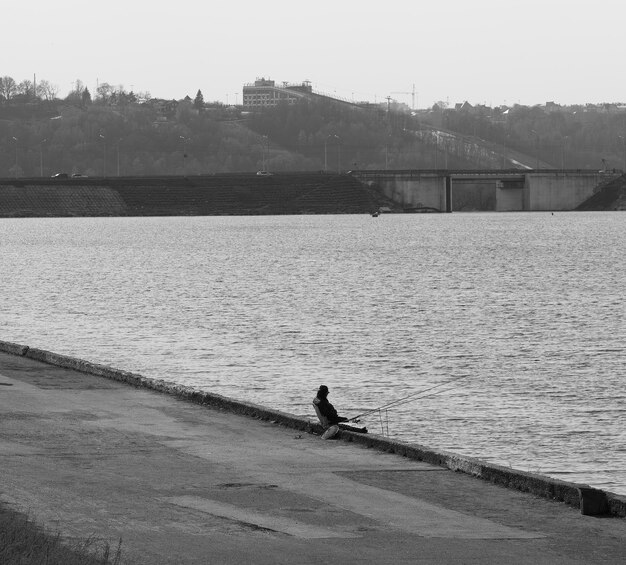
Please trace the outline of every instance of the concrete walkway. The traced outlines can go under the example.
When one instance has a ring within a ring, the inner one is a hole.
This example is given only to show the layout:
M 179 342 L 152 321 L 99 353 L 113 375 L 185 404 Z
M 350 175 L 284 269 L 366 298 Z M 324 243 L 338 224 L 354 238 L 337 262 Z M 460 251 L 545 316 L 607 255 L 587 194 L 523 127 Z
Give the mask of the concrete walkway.
M 342 441 L 326 441 L 288 428 L 181 401 L 174 397 L 0 352 L 0 499 L 28 512 L 41 523 L 68 536 L 98 536 L 116 543 L 121 536 L 124 563 L 147 564 L 389 564 L 623 564 L 626 553 L 626 519 L 585 517 L 571 507 L 507 489 L 444 469 Z

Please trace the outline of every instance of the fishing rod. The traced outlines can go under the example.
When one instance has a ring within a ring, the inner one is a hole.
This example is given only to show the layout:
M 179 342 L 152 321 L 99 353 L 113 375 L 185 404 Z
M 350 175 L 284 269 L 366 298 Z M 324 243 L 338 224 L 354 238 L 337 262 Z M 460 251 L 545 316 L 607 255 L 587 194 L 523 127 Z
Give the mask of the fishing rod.
M 364 416 L 387 409 L 399 406 L 403 404 L 411 402 L 417 399 L 425 398 L 446 391 L 441 391 L 428 395 L 423 395 L 425 393 L 446 385 L 474 376 L 469 374 L 467 375 L 463 375 L 416 392 L 396 400 L 389 402 L 378 407 L 364 412 L 348 420 L 349 421 L 354 421 Z
M 389 436 L 389 417 L 388 410 L 385 410 L 385 419 L 383 422 L 383 414 L 382 410 L 378 410 L 379 418 L 380 418 L 381 434 Z M 436 391 L 419 397 L 420 400 L 434 396 L 440 394 L 444 392 L 448 392 L 454 390 L 454 386 L 446 389 Z M 416 399 L 414 398 L 403 402 L 410 402 Z M 401 405 L 401 403 L 394 405 L 397 406 Z M 385 430 L 385 424 L 386 426 L 386 433 Z

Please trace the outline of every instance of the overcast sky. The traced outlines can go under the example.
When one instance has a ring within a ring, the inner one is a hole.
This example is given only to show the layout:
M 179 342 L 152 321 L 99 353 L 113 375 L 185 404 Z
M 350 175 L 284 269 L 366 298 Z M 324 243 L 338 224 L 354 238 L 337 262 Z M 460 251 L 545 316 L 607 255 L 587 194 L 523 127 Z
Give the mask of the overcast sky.
M 45 79 L 58 87 L 60 96 L 65 96 L 78 78 L 94 93 L 97 84 L 104 82 L 161 98 L 181 98 L 201 90 L 206 101 L 241 102 L 242 85 L 261 77 L 294 83 L 310 80 L 315 90 L 353 100 L 383 101 L 388 95 L 411 106 L 413 88 L 417 106 L 423 108 L 438 101 L 503 104 L 626 102 L 626 5 L 623 0 L 430 0 L 388 0 L 375 3 L 369 0 L 319 0 L 312 2 L 277 0 L 246 0 L 163 2 L 143 0 L 108 0 L 100 3 L 83 0 L 32 0 L 28 2 L 6 1 L 2 9 L 2 31 L 0 35 L 0 76 L 12 76 L 16 81 Z

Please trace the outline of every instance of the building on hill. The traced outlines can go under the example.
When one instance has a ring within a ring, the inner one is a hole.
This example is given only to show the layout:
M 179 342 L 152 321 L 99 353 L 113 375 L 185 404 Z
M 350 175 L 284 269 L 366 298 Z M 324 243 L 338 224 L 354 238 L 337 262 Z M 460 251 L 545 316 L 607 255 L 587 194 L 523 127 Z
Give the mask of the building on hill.
M 267 108 L 276 106 L 280 103 L 295 104 L 305 97 L 312 93 L 312 88 L 309 81 L 305 81 L 300 84 L 290 84 L 284 81 L 281 85 L 277 86 L 274 80 L 262 78 L 256 80 L 253 84 L 247 84 L 243 86 L 243 106 L 244 110 L 250 110 Z
M 458 111 L 466 112 L 470 112 L 475 108 L 468 102 L 466 101 L 462 103 L 456 103 L 455 106 L 455 110 Z

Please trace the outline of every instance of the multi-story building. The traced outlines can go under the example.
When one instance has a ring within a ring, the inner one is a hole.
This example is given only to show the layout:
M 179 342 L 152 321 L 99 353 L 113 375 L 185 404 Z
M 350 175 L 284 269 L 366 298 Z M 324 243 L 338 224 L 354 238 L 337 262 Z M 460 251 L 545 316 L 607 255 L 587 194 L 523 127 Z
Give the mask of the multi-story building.
M 253 84 L 247 84 L 243 86 L 243 108 L 251 110 L 272 107 L 274 107 L 281 103 L 294 104 L 313 92 L 309 81 L 305 81 L 300 84 L 291 84 L 284 82 L 278 87 L 273 80 L 261 78 L 256 80 Z

